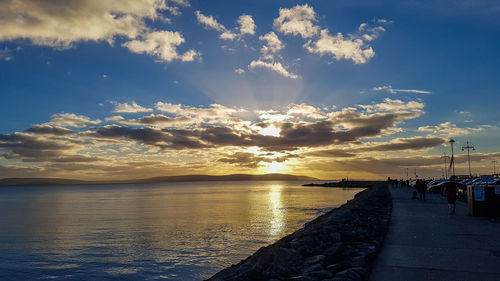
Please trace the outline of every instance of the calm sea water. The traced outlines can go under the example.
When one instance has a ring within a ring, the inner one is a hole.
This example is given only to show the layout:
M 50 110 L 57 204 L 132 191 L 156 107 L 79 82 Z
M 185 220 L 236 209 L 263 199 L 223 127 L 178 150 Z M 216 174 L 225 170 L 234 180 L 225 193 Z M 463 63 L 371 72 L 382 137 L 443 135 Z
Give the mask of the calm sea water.
M 208 277 L 225 267 L 244 259 L 259 248 L 275 241 L 301 227 L 308 221 L 333 207 L 343 204 L 361 190 L 314 187 L 301 187 L 302 182 L 212 182 L 76 186 L 0 187 L 0 280 L 200 280 Z

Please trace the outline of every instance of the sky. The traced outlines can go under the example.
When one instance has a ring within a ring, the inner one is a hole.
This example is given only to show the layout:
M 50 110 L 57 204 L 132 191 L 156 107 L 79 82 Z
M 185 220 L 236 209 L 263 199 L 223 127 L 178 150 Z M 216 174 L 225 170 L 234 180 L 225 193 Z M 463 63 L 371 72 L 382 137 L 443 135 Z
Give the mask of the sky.
M 442 153 L 451 156 L 450 139 L 454 139 L 456 174 L 469 174 L 466 149 L 467 142 L 475 147 L 470 154 L 472 174 L 492 174 L 495 160 L 500 160 L 500 55 L 500 2 L 491 0 L 395 1 L 348 0 L 324 1 L 271 0 L 267 1 L 124 0 L 84 0 L 64 1 L 0 0 L 0 146 L 0 177 L 56 177 L 95 180 L 126 179 L 185 174 L 282 173 L 311 176 L 323 179 L 369 179 L 430 177 L 439 178 L 449 172 Z

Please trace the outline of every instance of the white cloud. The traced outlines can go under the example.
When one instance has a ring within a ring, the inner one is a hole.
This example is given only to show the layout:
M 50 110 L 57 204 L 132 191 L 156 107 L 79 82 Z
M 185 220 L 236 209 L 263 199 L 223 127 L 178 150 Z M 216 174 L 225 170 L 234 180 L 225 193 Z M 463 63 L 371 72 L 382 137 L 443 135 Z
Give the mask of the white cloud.
M 246 111 L 244 109 L 232 108 L 228 107 L 218 104 L 212 104 L 207 108 L 196 107 L 186 106 L 179 104 L 174 104 L 166 102 L 156 102 L 156 109 L 163 112 L 167 113 L 172 114 L 179 117 L 187 117 L 191 118 L 195 122 L 204 122 L 211 121 L 209 122 L 231 123 L 231 120 L 235 117 L 232 115 Z
M 244 14 L 239 17 L 237 21 L 239 28 L 237 29 L 230 30 L 220 23 L 212 16 L 207 16 L 203 14 L 199 11 L 195 11 L 195 14 L 198 21 L 208 29 L 212 29 L 221 32 L 219 38 L 225 40 L 231 40 L 240 39 L 244 35 L 251 35 L 255 34 L 255 30 L 256 26 L 253 18 L 249 15 Z
M 250 70 L 254 70 L 257 68 L 266 68 L 279 74 L 285 77 L 293 79 L 298 79 L 302 78 L 299 75 L 291 73 L 281 62 L 276 60 L 282 60 L 282 58 L 278 53 L 284 48 L 284 44 L 282 42 L 274 32 L 270 32 L 258 38 L 266 43 L 264 45 L 261 49 L 262 56 L 259 59 L 251 61 L 248 67 Z
M 272 54 L 276 54 L 284 48 L 284 44 L 282 42 L 274 32 L 270 32 L 258 38 L 262 41 L 265 41 L 266 43 L 261 49 L 261 53 L 265 56 Z
M 432 92 L 423 90 L 411 89 L 393 89 L 391 85 L 389 85 L 387 86 L 374 87 L 373 90 L 374 91 L 386 91 L 393 94 L 400 93 L 408 93 L 427 94 L 432 94 Z
M 302 77 L 298 75 L 291 73 L 279 62 L 275 62 L 271 61 L 271 62 L 264 61 L 259 59 L 259 60 L 252 61 L 249 66 L 249 69 L 253 70 L 257 68 L 266 68 L 275 72 L 287 78 L 294 79 L 299 79 Z
M 331 55 L 337 60 L 346 59 L 350 59 L 356 64 L 360 64 L 365 63 L 371 59 L 375 54 L 372 48 L 366 45 L 362 39 L 353 37 L 354 38 L 345 38 L 340 32 L 335 35 L 330 35 L 328 29 L 323 29 L 320 34 L 320 38 L 316 41 L 308 41 L 304 46 L 309 52 L 321 55 Z
M 237 74 L 241 74 L 240 75 L 245 73 L 245 70 L 241 68 L 237 68 L 237 70 L 236 68 L 234 72 Z
M 197 59 L 200 61 L 201 61 L 201 53 L 198 52 L 194 50 L 189 50 L 180 56 L 180 60 L 184 62 L 191 62 Z
M 21 2 L 17 1 L 0 1 L 0 41 L 20 39 L 28 39 L 36 45 L 40 45 L 65 48 L 70 47 L 72 43 L 83 41 L 108 41 L 111 45 L 116 36 L 123 36 L 131 39 L 136 37 L 148 30 L 145 21 L 149 19 L 157 19 L 162 18 L 161 11 L 168 10 L 172 11 L 178 5 L 188 5 L 188 1 L 134 0 L 114 0 L 98 1 L 92 0 L 70 1 L 48 1 L 26 0 Z
M 189 2 L 185 0 L 108 0 L 104 1 L 90 0 L 66 1 L 46 1 L 24 0 L 20 1 L 0 1 L 0 41 L 7 41 L 19 39 L 28 39 L 35 45 L 47 46 L 64 49 L 72 47 L 73 43 L 92 41 L 105 41 L 112 45 L 117 37 L 122 37 L 131 41 L 122 45 L 134 52 L 153 54 L 168 62 L 176 58 L 185 61 L 193 61 L 195 56 L 192 50 L 183 55 L 177 55 L 175 47 L 185 41 L 178 32 L 162 31 L 152 31 L 145 22 L 152 20 L 161 20 L 170 21 L 162 14 L 167 11 L 174 15 L 180 14 L 179 8 L 190 6 Z
M 199 11 L 195 11 L 195 14 L 199 23 L 203 24 L 206 28 L 211 29 L 213 29 L 222 32 L 226 30 L 226 29 L 222 24 L 218 23 L 216 19 L 212 16 L 208 16 L 204 15 Z
M 233 31 L 224 31 L 224 32 L 220 34 L 219 38 L 225 40 L 231 40 L 231 41 L 235 39 L 238 35 L 237 34 L 232 32 Z
M 78 115 L 71 113 L 63 113 L 61 114 L 57 114 L 52 116 L 51 120 L 49 123 L 52 125 L 60 126 L 65 127 L 69 127 L 82 128 L 87 126 L 88 125 L 96 125 L 101 123 L 101 121 L 99 120 L 92 120 L 88 117 L 82 115 Z
M 247 34 L 251 35 L 255 34 L 255 30 L 256 26 L 254 21 L 252 17 L 250 15 L 246 15 L 244 14 L 239 17 L 238 21 L 237 21 L 240 26 L 240 34 Z
M 363 23 L 359 26 L 358 31 L 363 33 L 365 33 L 360 35 L 360 39 L 361 38 L 365 41 L 372 41 L 376 39 L 380 36 L 381 33 L 386 31 L 385 28 L 381 26 L 371 27 L 366 23 Z
M 189 7 L 190 5 L 190 3 L 186 0 L 166 0 L 165 10 L 167 10 L 173 15 L 180 15 L 179 7 Z M 173 5 L 169 5 L 170 2 L 174 4 Z
M 285 34 L 292 34 L 296 36 L 299 35 L 305 38 L 310 38 L 318 34 L 319 30 L 319 26 L 315 25 L 314 22 L 317 22 L 315 10 L 311 7 L 306 4 L 304 5 L 298 5 L 292 8 L 280 8 L 279 13 L 279 17 L 274 20 L 274 27 L 276 30 Z
M 425 132 L 431 132 L 434 134 L 442 136 L 451 137 L 461 135 L 467 135 L 473 133 L 479 132 L 484 130 L 487 128 L 492 128 L 492 126 L 485 125 L 475 128 L 470 127 L 464 128 L 457 127 L 457 125 L 450 122 L 445 122 L 438 125 L 432 126 L 422 126 L 418 128 L 418 131 Z
M 323 119 L 327 117 L 322 111 L 321 109 L 310 105 L 305 104 L 301 103 L 303 104 L 292 104 L 287 112 L 287 115 L 292 116 L 304 117 L 314 119 Z
M 150 108 L 143 107 L 139 105 L 134 101 L 132 101 L 131 104 L 125 103 L 113 103 L 115 104 L 115 108 L 114 112 L 119 113 L 132 113 L 147 112 L 151 112 L 154 110 Z
M 391 20 L 383 19 L 379 19 L 375 22 L 382 24 L 391 24 L 394 22 Z
M 155 31 L 144 35 L 142 40 L 136 40 L 128 41 L 122 45 L 126 47 L 131 51 L 135 53 L 147 53 L 147 54 L 159 57 L 163 62 L 170 62 L 176 59 L 180 59 L 182 61 L 193 61 L 197 57 L 201 55 L 192 49 L 181 55 L 177 51 L 177 47 L 186 41 L 179 32 L 165 31 Z
M 6 47 L 4 49 L 0 49 L 0 61 L 10 61 L 14 59 L 14 57 L 11 49 L 10 49 Z
M 385 98 L 384 102 L 376 104 L 370 105 L 359 105 L 360 108 L 364 109 L 367 113 L 371 114 L 376 113 L 390 113 L 397 114 L 402 117 L 407 119 L 416 118 L 424 114 L 423 108 L 426 107 L 424 103 L 417 101 L 412 101 L 406 102 L 399 100 L 394 100 L 389 98 Z

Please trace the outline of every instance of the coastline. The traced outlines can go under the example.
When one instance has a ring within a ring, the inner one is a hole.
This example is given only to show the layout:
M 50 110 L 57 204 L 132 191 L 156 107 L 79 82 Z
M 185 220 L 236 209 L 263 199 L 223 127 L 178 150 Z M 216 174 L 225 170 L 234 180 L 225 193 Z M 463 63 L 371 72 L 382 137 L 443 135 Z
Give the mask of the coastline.
M 371 185 L 375 182 L 371 181 L 353 181 L 345 180 L 343 179 L 342 181 L 338 181 L 321 183 L 311 183 L 301 185 L 303 186 L 309 186 L 330 187 L 351 188 L 359 188 L 360 186 L 364 186 Z
M 270 245 L 261 248 L 252 255 L 236 264 L 226 268 L 217 273 L 207 280 L 215 281 L 224 280 L 348 280 L 367 280 L 373 260 L 379 250 L 388 229 L 392 207 L 391 196 L 385 182 L 364 182 L 367 189 L 357 194 L 353 199 L 308 223 L 302 228 Z

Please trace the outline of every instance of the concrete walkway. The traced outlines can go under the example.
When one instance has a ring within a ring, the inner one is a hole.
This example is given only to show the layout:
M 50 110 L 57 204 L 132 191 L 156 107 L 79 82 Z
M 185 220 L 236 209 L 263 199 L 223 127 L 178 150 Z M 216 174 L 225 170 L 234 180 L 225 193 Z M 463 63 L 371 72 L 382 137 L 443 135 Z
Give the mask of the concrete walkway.
M 465 281 L 500 280 L 500 222 L 482 218 L 478 218 L 467 215 L 467 204 L 458 201 L 456 215 L 452 216 L 448 214 L 448 208 L 446 198 L 435 194 L 427 194 L 427 201 L 411 200 L 411 190 L 406 188 L 390 189 L 393 197 L 393 207 L 390 228 L 380 252 L 375 262 L 371 275 L 370 280 L 375 281 L 387 281 L 396 280 L 400 281 L 419 280 L 442 280 Z

